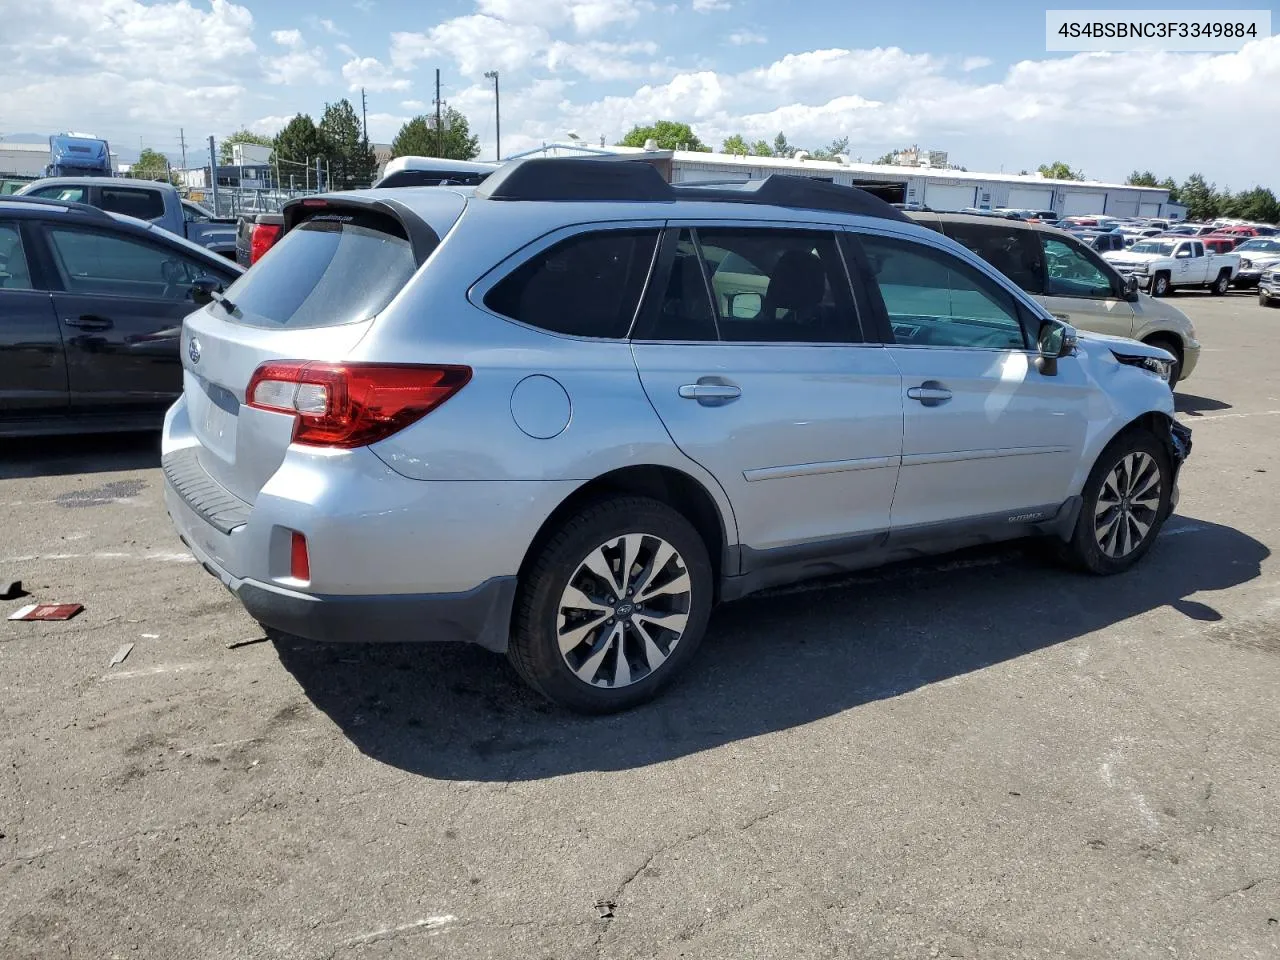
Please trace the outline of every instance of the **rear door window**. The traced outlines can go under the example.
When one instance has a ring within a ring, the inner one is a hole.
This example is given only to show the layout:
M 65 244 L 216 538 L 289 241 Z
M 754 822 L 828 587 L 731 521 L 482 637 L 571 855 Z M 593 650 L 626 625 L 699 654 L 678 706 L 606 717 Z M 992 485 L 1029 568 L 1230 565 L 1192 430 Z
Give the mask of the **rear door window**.
M 16 224 L 0 223 L 0 290 L 33 290 L 31 276 L 24 252 L 20 233 Z
M 631 327 L 654 257 L 659 231 L 655 229 L 598 231 L 575 235 L 535 254 L 495 285 L 484 298 L 485 306 L 503 316 L 552 333 L 595 338 L 624 338 Z
M 399 225 L 385 216 L 345 215 L 308 219 L 284 235 L 264 258 L 227 290 L 226 295 L 240 313 L 235 319 L 244 325 L 269 328 L 317 328 L 366 320 L 383 310 L 415 274 L 417 266 L 410 244 Z
M 164 213 L 163 198 L 157 190 L 101 186 L 101 207 L 104 211 L 126 215 L 144 220 L 150 220 L 162 217 Z

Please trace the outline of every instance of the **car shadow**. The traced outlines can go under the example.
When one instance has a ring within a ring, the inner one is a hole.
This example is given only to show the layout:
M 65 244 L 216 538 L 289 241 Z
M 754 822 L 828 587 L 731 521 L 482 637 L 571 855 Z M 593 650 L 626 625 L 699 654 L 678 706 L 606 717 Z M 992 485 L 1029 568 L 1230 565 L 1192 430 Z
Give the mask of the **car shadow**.
M 1190 416 L 1200 416 L 1206 412 L 1226 410 L 1233 408 L 1231 404 L 1214 399 L 1183 393 L 1175 393 L 1175 411 Z
M 6 439 L 0 447 L 0 479 L 19 479 L 46 476 L 124 471 L 160 467 L 160 437 L 158 431 L 147 432 L 52 436 L 35 438 Z
M 1039 651 L 1168 605 L 1200 623 L 1223 619 L 1209 598 L 1191 596 L 1229 588 L 1258 576 L 1267 547 L 1230 527 L 1175 517 L 1170 528 L 1139 567 L 1124 576 L 1097 579 L 1039 561 L 1033 544 L 968 552 L 744 599 L 717 610 L 703 646 L 683 677 L 651 703 L 621 715 L 594 718 L 571 715 L 527 690 L 503 659 L 474 647 L 458 645 L 320 645 L 283 637 L 275 643 L 279 657 L 309 697 L 364 754 L 408 772 L 434 778 L 479 781 L 522 781 L 580 772 L 641 767 L 800 725 Z

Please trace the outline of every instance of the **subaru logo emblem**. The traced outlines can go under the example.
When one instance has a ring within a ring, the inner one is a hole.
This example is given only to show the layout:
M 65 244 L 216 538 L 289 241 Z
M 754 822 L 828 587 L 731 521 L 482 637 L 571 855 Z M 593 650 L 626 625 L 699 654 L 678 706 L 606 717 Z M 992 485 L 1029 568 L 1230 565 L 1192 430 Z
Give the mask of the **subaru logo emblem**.
M 200 361 L 201 355 L 201 349 L 199 339 L 193 336 L 189 341 L 188 350 L 188 354 L 192 364 L 196 364 Z

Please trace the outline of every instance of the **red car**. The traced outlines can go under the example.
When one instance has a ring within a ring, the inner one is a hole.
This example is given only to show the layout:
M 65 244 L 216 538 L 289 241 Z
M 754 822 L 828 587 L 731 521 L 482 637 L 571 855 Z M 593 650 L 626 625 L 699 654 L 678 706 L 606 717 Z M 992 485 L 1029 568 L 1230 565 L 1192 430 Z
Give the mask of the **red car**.
M 1228 235 L 1240 238 L 1251 238 L 1260 235 L 1254 227 L 1241 225 L 1234 225 L 1220 228 L 1216 233 L 1222 235 Z
M 1202 238 L 1207 250 L 1215 254 L 1221 254 L 1230 252 L 1246 238 L 1240 236 L 1228 235 L 1224 233 L 1208 235 Z

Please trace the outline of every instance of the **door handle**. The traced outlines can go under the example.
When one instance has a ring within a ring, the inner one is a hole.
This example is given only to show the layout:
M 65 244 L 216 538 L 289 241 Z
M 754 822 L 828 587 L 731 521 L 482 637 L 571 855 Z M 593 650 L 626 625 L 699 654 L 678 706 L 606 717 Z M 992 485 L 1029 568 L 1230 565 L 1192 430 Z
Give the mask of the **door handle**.
M 919 401 L 924 407 L 935 407 L 947 402 L 952 398 L 953 393 L 941 383 L 930 379 L 917 387 L 907 389 L 907 397 Z
M 678 390 L 680 398 L 697 400 L 701 404 L 705 406 L 716 406 L 731 402 L 741 397 L 741 388 L 736 385 L 722 381 L 717 378 L 703 377 L 697 383 L 681 385 Z
M 89 331 L 99 331 L 111 329 L 113 325 L 113 320 L 93 315 L 81 315 L 80 317 L 63 319 L 66 325 Z

